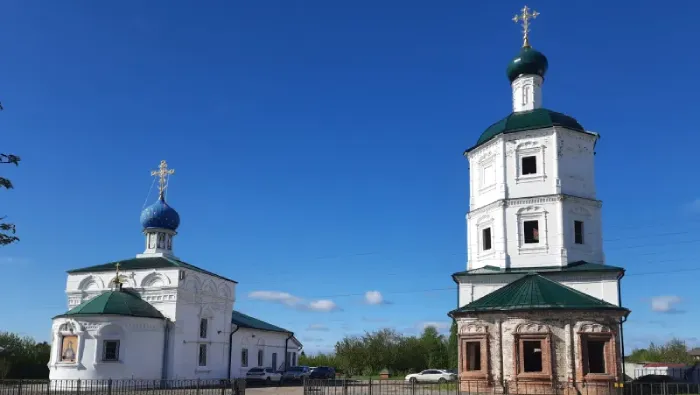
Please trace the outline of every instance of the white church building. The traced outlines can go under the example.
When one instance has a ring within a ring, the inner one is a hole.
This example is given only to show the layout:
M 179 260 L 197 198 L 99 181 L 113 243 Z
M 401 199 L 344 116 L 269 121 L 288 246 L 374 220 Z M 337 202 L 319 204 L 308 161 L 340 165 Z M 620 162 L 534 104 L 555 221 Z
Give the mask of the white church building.
M 586 129 L 573 117 L 544 108 L 542 87 L 548 66 L 547 58 L 531 46 L 528 39 L 529 21 L 537 15 L 526 7 L 513 20 L 524 22 L 524 42 L 520 52 L 508 65 L 507 74 L 512 90 L 512 112 L 486 129 L 464 155 L 469 161 L 470 197 L 467 224 L 467 270 L 452 275 L 458 286 L 458 307 L 449 314 L 457 321 L 459 337 L 459 375 L 464 391 L 474 387 L 475 382 L 495 391 L 516 391 L 524 386 L 538 393 L 579 393 L 593 389 L 605 389 L 622 380 L 622 324 L 630 312 L 621 305 L 620 281 L 625 269 L 605 264 L 600 202 L 596 194 L 594 171 L 595 148 L 600 136 Z
M 302 345 L 292 332 L 234 310 L 237 282 L 180 260 L 173 253 L 173 244 L 180 221 L 179 214 L 165 202 L 166 179 L 172 172 L 163 160 L 158 170 L 152 172 L 159 180 L 159 199 L 143 211 L 140 218 L 145 238 L 145 251 L 133 258 L 69 271 L 66 286 L 68 311 L 53 318 L 51 355 L 48 364 L 51 379 L 220 379 L 244 377 L 250 367 L 271 367 L 281 371 L 296 364 Z

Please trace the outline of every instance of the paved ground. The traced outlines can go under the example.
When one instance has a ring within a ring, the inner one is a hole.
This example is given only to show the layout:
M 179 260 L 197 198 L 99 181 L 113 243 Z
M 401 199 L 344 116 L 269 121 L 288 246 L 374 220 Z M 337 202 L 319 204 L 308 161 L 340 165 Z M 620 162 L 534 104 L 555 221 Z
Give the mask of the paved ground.
M 257 388 L 246 388 L 246 395 L 267 395 L 271 394 L 280 395 L 303 395 L 303 387 L 300 386 L 296 387 L 279 387 Z

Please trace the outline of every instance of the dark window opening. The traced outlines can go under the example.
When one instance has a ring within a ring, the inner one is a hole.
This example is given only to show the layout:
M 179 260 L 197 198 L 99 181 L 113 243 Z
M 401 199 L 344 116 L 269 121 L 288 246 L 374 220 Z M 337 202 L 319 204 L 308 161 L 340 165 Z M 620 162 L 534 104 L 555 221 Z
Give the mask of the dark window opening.
M 574 221 L 575 241 L 576 244 L 584 244 L 584 225 L 582 221 Z
M 241 366 L 243 367 L 247 367 L 248 365 L 248 350 L 244 348 L 241 352 Z
M 203 318 L 200 321 L 200 338 L 205 338 L 207 337 L 208 321 L 207 319 Z
M 263 366 L 264 362 L 264 351 L 262 350 L 258 350 L 258 366 Z
M 536 174 L 537 172 L 537 164 L 536 157 L 534 156 L 526 156 L 528 157 L 524 157 L 521 159 L 522 169 L 522 175 Z
M 539 225 L 537 220 L 532 221 L 525 221 L 523 224 L 524 235 L 524 239 L 525 243 L 539 243 L 539 231 L 538 229 Z
M 109 341 L 104 341 L 103 360 L 106 361 L 119 361 L 119 340 L 107 340 Z
M 523 353 L 522 351 L 524 366 L 524 372 L 542 372 L 543 363 L 542 362 L 542 356 L 541 341 L 524 341 L 523 344 Z
M 466 342 L 466 355 L 467 359 L 466 368 L 467 371 L 481 371 L 481 342 Z
M 588 363 L 588 373 L 606 373 L 605 360 L 605 341 L 587 341 Z
M 272 353 L 272 367 L 274 368 L 278 368 L 277 363 L 277 353 Z
M 207 349 L 205 344 L 200 344 L 199 347 L 198 365 L 201 366 L 207 366 Z
M 491 232 L 491 228 L 487 228 L 482 230 L 482 246 L 484 251 L 489 250 L 492 248 Z

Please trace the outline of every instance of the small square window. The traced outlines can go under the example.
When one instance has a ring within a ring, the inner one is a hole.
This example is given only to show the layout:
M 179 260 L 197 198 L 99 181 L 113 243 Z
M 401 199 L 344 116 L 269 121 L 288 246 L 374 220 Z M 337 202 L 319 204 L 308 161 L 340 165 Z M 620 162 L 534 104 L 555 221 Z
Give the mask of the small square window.
M 492 247 L 491 232 L 491 227 L 482 230 L 482 249 L 485 251 L 490 250 Z
M 587 353 L 588 373 L 606 373 L 605 354 L 605 346 L 606 342 L 598 340 L 588 340 L 587 343 Z
M 207 337 L 208 321 L 207 319 L 203 318 L 200 321 L 200 338 L 205 338 Z
M 259 367 L 262 367 L 264 363 L 264 351 L 262 350 L 258 350 L 257 362 Z
M 466 342 L 466 371 L 481 371 L 481 342 Z
M 524 221 L 523 226 L 524 238 L 524 242 L 528 244 L 539 243 L 539 224 L 537 220 L 531 221 Z
M 574 221 L 574 234 L 575 244 L 584 244 L 584 225 L 583 221 Z
M 201 344 L 199 345 L 198 364 L 200 366 L 207 366 L 207 348 L 206 344 Z
M 105 340 L 103 343 L 103 361 L 119 361 L 119 348 L 120 340 Z
M 243 348 L 241 352 L 241 366 L 243 367 L 247 367 L 248 365 L 248 350 L 245 348 Z
M 537 173 L 537 163 L 536 156 L 525 156 L 527 157 L 522 157 L 521 162 L 521 169 L 522 175 L 526 175 L 535 174 Z
M 531 373 L 542 372 L 543 368 L 542 353 L 541 341 L 523 341 L 523 349 L 522 353 L 523 357 L 523 364 L 524 372 Z

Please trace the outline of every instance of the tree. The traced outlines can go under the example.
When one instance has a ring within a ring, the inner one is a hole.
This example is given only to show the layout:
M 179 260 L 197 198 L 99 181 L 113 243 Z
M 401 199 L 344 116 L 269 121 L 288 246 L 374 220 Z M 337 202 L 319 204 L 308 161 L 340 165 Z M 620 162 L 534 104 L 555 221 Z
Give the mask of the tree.
M 450 335 L 448 341 L 448 351 L 447 349 L 448 357 L 448 368 L 457 370 L 458 366 L 458 328 L 456 320 L 453 320 L 450 330 Z
M 635 349 L 626 359 L 626 361 L 639 363 L 650 362 L 679 363 L 682 364 L 693 365 L 695 360 L 690 356 L 685 342 L 674 337 L 663 345 L 657 345 L 652 342 L 647 349 Z
M 0 378 L 35 379 L 48 378 L 49 372 L 47 366 L 50 355 L 50 345 L 45 342 L 38 343 L 30 337 L 21 337 L 16 334 L 7 332 L 0 332 L 0 347 L 4 348 L 0 356 Z
M 20 240 L 16 235 L 16 229 L 15 225 L 11 223 L 1 222 L 5 220 L 6 216 L 0 218 L 0 246 L 11 244 Z M 0 154 L 0 164 L 13 164 L 18 167 L 20 161 L 20 157 L 12 154 Z M 9 179 L 0 176 L 0 187 L 4 187 L 6 189 L 12 189 L 13 185 Z M 0 103 L 0 110 L 4 109 Z

